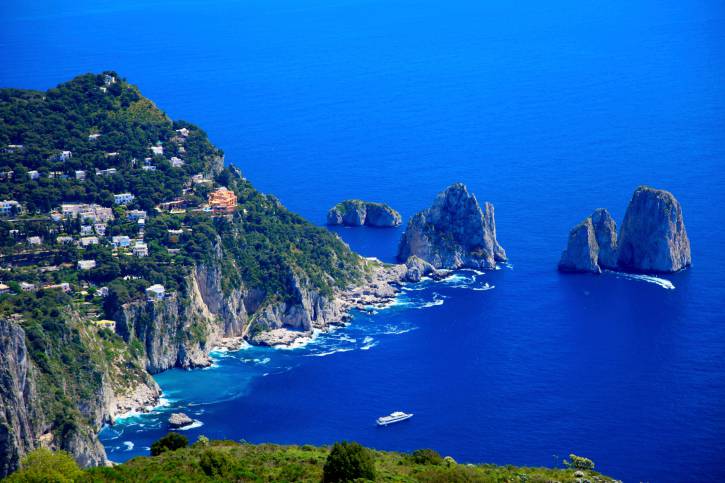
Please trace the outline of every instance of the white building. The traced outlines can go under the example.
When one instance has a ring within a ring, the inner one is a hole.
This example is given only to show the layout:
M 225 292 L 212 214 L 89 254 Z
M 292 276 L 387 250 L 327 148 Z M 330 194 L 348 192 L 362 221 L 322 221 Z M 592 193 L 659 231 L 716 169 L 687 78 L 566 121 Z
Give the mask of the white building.
M 84 237 L 80 238 L 80 242 L 81 246 L 86 247 L 92 245 L 97 245 L 99 244 L 99 240 L 97 237 L 93 236 L 87 236 L 89 237 Z
M 119 194 L 114 194 L 114 203 L 117 204 L 126 205 L 132 202 L 135 198 L 134 194 L 128 193 L 121 193 Z
M 10 291 L 10 287 L 7 285 L 3 283 L 0 283 L 0 294 L 5 294 L 9 292 Z
M 93 225 L 94 230 L 96 234 L 102 237 L 106 235 L 105 234 L 107 226 L 105 223 L 97 223 Z
M 80 228 L 80 235 L 83 236 L 88 236 L 92 234 L 93 232 L 93 226 L 91 225 L 82 225 Z
M 132 220 L 145 219 L 147 216 L 147 212 L 144 210 L 128 210 L 127 213 L 127 217 L 128 219 L 134 221 Z
M 98 139 L 101 135 L 102 134 L 97 133 L 93 133 L 88 136 L 88 140 L 90 141 L 94 141 Z
M 146 243 L 141 241 L 137 241 L 134 246 L 132 250 L 133 255 L 139 257 L 144 257 L 148 256 L 148 247 Z
M 39 245 L 42 243 L 42 239 L 38 236 L 32 236 L 27 238 L 27 243 L 30 245 Z
M 181 159 L 175 156 L 173 157 L 171 157 L 170 162 L 172 167 L 177 168 L 181 167 L 184 165 L 184 161 Z
M 88 270 L 92 269 L 96 267 L 96 261 L 94 260 L 78 260 L 77 265 L 79 270 Z
M 158 145 L 160 146 L 151 146 L 150 149 L 154 155 L 162 156 L 164 152 L 163 147 L 163 146 Z
M 106 176 L 110 176 L 116 174 L 117 170 L 116 168 L 107 168 L 109 169 L 100 170 L 96 169 L 96 176 L 101 176 L 99 177 Z
M 0 201 L 0 216 L 10 216 L 21 211 L 21 205 L 17 201 L 11 200 L 4 201 Z
M 155 284 L 150 286 L 146 289 L 146 294 L 149 301 L 159 300 L 163 300 L 165 296 L 165 289 L 163 285 L 159 284 Z
M 57 158 L 60 161 L 66 161 L 72 157 L 72 152 L 70 151 L 61 151 Z
M 38 180 L 40 177 L 40 173 L 36 170 L 32 170 L 27 173 L 30 180 Z
M 84 170 L 76 170 L 75 172 L 75 176 L 76 180 L 85 180 L 86 178 L 86 171 Z
M 69 236 L 59 236 L 55 239 L 58 244 L 62 244 L 71 243 L 73 242 L 73 237 Z
M 128 236 L 124 235 L 120 235 L 118 236 L 113 236 L 112 239 L 112 244 L 114 247 L 121 248 L 126 248 L 130 246 L 130 239 Z
M 26 292 L 30 292 L 34 291 L 36 287 L 35 284 L 30 283 L 26 282 L 20 282 L 20 287 L 22 291 Z
M 177 129 L 176 132 L 180 134 L 180 135 L 184 137 L 188 137 L 190 132 L 187 128 L 180 128 L 182 129 Z
M 96 204 L 65 203 L 61 205 L 61 212 L 64 218 L 79 218 L 82 220 L 89 220 L 95 222 L 106 222 L 114 219 L 113 210 Z

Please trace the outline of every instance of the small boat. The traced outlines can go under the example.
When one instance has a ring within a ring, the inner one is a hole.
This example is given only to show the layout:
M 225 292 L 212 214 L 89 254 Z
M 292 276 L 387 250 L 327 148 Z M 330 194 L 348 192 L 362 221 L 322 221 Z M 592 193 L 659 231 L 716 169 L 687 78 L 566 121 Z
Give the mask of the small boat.
M 395 411 L 389 415 L 380 417 L 376 420 L 378 426 L 384 426 L 388 426 L 387 425 L 403 421 L 413 417 L 413 415 L 411 412 L 410 414 L 398 411 Z

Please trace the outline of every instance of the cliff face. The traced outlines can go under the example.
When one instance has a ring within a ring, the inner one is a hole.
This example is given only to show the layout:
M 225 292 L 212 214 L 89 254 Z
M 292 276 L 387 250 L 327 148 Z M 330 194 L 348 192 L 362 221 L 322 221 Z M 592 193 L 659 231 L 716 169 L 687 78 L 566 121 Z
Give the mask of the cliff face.
M 329 210 L 327 216 L 327 223 L 330 225 L 342 225 L 355 227 L 364 225 L 375 227 L 392 227 L 399 226 L 402 221 L 401 215 L 397 211 L 386 205 L 381 203 L 366 202 L 359 200 L 346 200 L 338 204 Z
M 623 269 L 644 272 L 672 272 L 680 270 L 691 265 L 690 243 L 685 228 L 681 206 L 670 192 L 642 186 L 635 191 L 627 209 L 621 229 L 618 262 Z
M 0 320 L 0 479 L 18 467 L 22 455 L 35 447 L 35 442 L 42 432 L 43 421 L 34 402 L 36 401 L 36 390 L 28 356 L 23 329 L 16 324 L 7 320 Z
M 640 186 L 635 192 L 628 206 L 618 240 L 615 221 L 606 209 L 598 209 L 570 232 L 567 248 L 562 254 L 558 270 L 573 272 L 587 272 L 600 273 L 602 269 L 642 272 L 675 272 L 691 265 L 690 243 L 686 232 L 681 208 L 679 203 L 672 194 L 666 191 Z
M 437 195 L 431 208 L 418 213 L 411 219 L 401 240 L 398 252 L 398 260 L 405 261 L 411 256 L 415 256 L 429 263 L 436 268 L 454 269 L 466 267 L 473 268 L 493 268 L 497 262 L 506 260 L 505 252 L 497 240 L 493 204 L 485 203 L 482 210 L 473 194 L 469 194 L 463 183 L 456 183 Z
M 143 378 L 126 387 L 113 380 L 113 376 L 96 366 L 86 368 L 88 372 L 77 376 L 82 378 L 97 377 L 100 382 L 88 384 L 85 396 L 77 400 L 77 404 L 54 415 L 54 401 L 49 401 L 47 376 L 42 369 L 35 364 L 29 354 L 25 331 L 17 322 L 0 319 L 0 477 L 5 476 L 16 469 L 24 455 L 40 446 L 65 450 L 73 454 L 78 463 L 84 466 L 104 465 L 106 458 L 105 450 L 95 435 L 102 425 L 120 413 L 153 403 L 158 399 L 160 392 L 157 385 L 149 378 Z M 76 392 L 72 381 L 66 380 L 66 392 L 71 393 Z

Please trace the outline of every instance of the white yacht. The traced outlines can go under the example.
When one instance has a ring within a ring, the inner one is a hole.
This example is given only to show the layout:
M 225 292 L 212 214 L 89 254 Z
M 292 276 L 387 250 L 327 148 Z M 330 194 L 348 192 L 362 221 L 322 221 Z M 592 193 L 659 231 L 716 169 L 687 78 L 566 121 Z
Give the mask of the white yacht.
M 413 413 L 407 413 L 396 411 L 387 416 L 379 417 L 376 421 L 378 426 L 387 426 L 387 425 L 403 421 L 413 417 Z

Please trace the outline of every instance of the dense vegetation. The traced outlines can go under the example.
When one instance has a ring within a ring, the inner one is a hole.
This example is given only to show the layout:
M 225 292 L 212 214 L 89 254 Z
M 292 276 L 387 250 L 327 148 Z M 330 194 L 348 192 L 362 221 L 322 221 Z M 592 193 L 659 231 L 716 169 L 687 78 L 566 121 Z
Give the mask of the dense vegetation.
M 419 459 L 420 452 L 408 454 L 370 450 L 355 443 L 335 444 L 332 449 L 325 447 L 238 444 L 230 441 L 209 441 L 203 436 L 194 445 L 164 452 L 154 457 L 138 457 L 112 468 L 94 468 L 80 472 L 68 455 L 51 453 L 46 450 L 39 450 L 24 461 L 23 469 L 10 477 L 8 482 L 71 481 L 115 482 L 170 481 L 178 482 L 223 481 L 294 482 L 351 481 L 356 477 L 358 481 L 439 482 L 570 482 L 586 480 L 592 482 L 608 482 L 613 480 L 590 470 L 533 468 L 506 466 L 458 464 L 450 457 L 442 458 L 434 450 L 425 450 L 425 454 L 438 457 Z M 55 468 L 61 464 L 73 478 L 55 479 L 57 475 Z M 43 474 L 52 475 L 47 479 L 42 479 Z
M 8 286 L 0 296 L 0 317 L 24 327 L 33 373 L 38 379 L 41 408 L 58 443 L 70 432 L 95 430 L 90 416 L 78 409 L 97 396 L 105 380 L 116 389 L 131 387 L 146 377 L 143 344 L 126 333 L 123 337 L 97 323 L 102 319 L 116 319 L 123 304 L 145 302 L 145 288 L 160 283 L 183 304 L 189 302 L 189 276 L 196 266 L 212 264 L 220 270 L 224 293 L 243 286 L 258 292 L 261 306 L 282 301 L 298 303 L 297 283 L 329 296 L 335 288 L 346 286 L 361 276 L 361 260 L 335 235 L 288 211 L 275 197 L 258 192 L 234 166 L 224 166 L 222 151 L 214 147 L 200 128 L 183 121 L 173 121 L 115 72 L 83 75 L 46 92 L 0 89 L 0 201 L 13 200 L 21 205 L 0 218 L 0 283 Z M 64 203 L 93 203 L 112 211 L 113 219 L 103 222 L 103 234 L 95 224 L 60 216 L 58 211 Z M 235 193 L 238 203 L 227 216 L 214 216 L 205 206 L 209 192 L 224 186 Z M 113 236 L 122 236 L 148 246 L 147 257 L 112 245 Z M 126 204 L 115 204 L 114 195 L 131 192 L 135 198 Z M 174 211 L 158 205 L 170 201 L 179 202 L 184 208 Z M 95 267 L 80 270 L 78 261 L 95 261 Z M 203 340 L 204 333 L 180 335 L 198 341 Z M 46 287 L 66 283 L 66 292 Z M 97 240 L 90 244 L 80 243 L 89 234 Z M 144 224 L 137 222 L 142 209 Z

